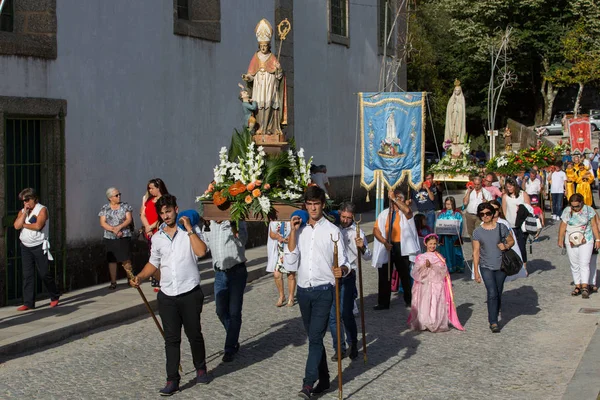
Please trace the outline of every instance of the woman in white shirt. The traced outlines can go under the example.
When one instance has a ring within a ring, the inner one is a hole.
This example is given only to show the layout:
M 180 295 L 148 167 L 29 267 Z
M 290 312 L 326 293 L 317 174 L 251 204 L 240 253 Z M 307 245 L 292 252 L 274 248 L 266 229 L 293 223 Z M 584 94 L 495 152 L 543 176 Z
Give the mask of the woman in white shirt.
M 19 199 L 23 201 L 24 206 L 14 223 L 14 228 L 21 231 L 20 235 L 23 281 L 23 305 L 17 308 L 18 311 L 24 311 L 35 308 L 35 266 L 50 295 L 50 307 L 54 308 L 58 305 L 60 296 L 53 276 L 49 269 L 49 260 L 53 260 L 49 250 L 48 236 L 49 232 L 49 221 L 47 208 L 38 202 L 38 197 L 34 189 L 26 188 L 20 192 Z
M 518 206 L 521 204 L 530 204 L 530 196 L 518 186 L 513 177 L 506 179 L 505 186 L 505 193 L 502 199 L 502 209 L 506 219 L 509 223 L 514 232 L 517 239 L 517 243 L 521 253 L 525 269 L 526 267 L 527 260 L 526 245 L 527 235 L 522 231 L 520 227 L 516 227 L 516 221 Z

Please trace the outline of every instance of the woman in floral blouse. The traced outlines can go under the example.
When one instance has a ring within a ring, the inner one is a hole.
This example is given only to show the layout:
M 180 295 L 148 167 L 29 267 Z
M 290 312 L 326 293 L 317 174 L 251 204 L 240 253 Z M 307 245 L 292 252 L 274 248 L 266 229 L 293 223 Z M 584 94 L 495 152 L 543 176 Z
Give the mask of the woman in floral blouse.
M 109 288 L 114 290 L 117 286 L 116 282 L 117 272 L 117 263 L 121 263 L 126 270 L 131 268 L 131 254 L 130 245 L 132 233 L 131 225 L 132 221 L 132 207 L 127 203 L 121 203 L 121 194 L 118 189 L 111 187 L 106 192 L 109 203 L 104 205 L 101 209 L 98 215 L 100 218 L 100 225 L 104 230 L 104 241 L 106 248 L 106 255 L 109 268 L 111 283 Z

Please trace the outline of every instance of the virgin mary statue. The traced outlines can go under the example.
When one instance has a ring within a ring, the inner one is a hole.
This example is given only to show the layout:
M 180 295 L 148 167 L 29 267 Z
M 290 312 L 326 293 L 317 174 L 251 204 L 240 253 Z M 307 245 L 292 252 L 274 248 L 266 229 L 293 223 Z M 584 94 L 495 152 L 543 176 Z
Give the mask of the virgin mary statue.
M 454 144 L 464 144 L 466 137 L 466 124 L 465 105 L 465 101 L 459 80 L 455 80 L 455 87 L 453 93 L 448 103 L 446 114 L 445 129 L 445 135 L 444 137 L 445 141 L 449 140 Z

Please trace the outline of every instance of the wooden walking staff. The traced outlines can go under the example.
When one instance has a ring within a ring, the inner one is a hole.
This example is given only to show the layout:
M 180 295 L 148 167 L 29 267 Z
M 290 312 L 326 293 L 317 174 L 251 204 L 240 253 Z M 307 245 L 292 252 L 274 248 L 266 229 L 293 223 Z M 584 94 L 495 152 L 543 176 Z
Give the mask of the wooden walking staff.
M 393 223 L 392 219 L 394 211 L 393 208 L 393 202 L 390 198 L 389 210 L 388 219 L 388 230 L 387 241 L 391 246 L 392 242 L 391 238 L 393 229 Z M 388 281 L 391 285 L 392 258 L 391 260 L 391 247 L 389 251 L 388 249 Z
M 364 362 L 366 365 L 367 361 L 366 338 L 366 333 L 364 313 L 363 290 L 362 271 L 362 267 L 361 252 L 357 245 L 357 265 L 359 281 L 360 306 L 361 328 L 362 332 L 363 350 L 363 356 Z M 362 220 L 362 217 L 358 220 L 355 219 L 356 229 L 356 233 L 357 237 L 361 237 L 361 233 L 359 224 Z
M 335 291 L 336 313 L 336 319 L 337 353 L 338 379 L 338 399 L 340 400 L 343 398 L 342 391 L 342 372 L 341 339 L 340 300 L 340 279 L 336 277 L 335 282 Z M 333 240 L 333 235 L 330 233 L 331 239 L 334 243 L 333 264 L 333 268 L 338 268 L 338 250 L 339 232 L 337 240 Z
M 290 31 L 291 29 L 291 25 L 288 19 L 286 18 L 279 23 L 277 27 L 280 38 L 280 45 L 278 50 L 277 59 L 278 63 L 280 60 L 280 55 L 283 41 L 285 40 L 287 35 Z
M 147 309 L 155 323 L 164 340 L 165 336 L 164 331 L 154 312 L 148 302 L 140 286 L 135 286 L 143 301 Z M 131 265 L 126 266 L 128 267 L 124 266 L 128 280 L 133 282 L 134 276 L 132 270 Z M 181 364 L 179 364 L 179 371 L 182 372 L 183 370 Z

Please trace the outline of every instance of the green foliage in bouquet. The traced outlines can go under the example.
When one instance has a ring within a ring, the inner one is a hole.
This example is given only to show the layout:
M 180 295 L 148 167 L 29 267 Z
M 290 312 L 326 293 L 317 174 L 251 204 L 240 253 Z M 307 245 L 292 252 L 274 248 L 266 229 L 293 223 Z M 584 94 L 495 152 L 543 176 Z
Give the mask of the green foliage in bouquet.
M 219 163 L 214 169 L 214 178 L 203 195 L 197 197 L 196 201 L 201 205 L 203 200 L 210 200 L 221 209 L 229 209 L 231 220 L 236 223 L 247 218 L 252 215 L 259 217 L 266 223 L 270 214 L 274 213 L 273 202 L 291 203 L 300 200 L 305 189 L 310 183 L 310 166 L 312 158 L 305 162 L 303 149 L 296 151 L 294 142 L 290 140 L 290 150 L 274 155 L 267 155 L 262 146 L 257 146 L 252 139 L 252 133 L 246 129 L 240 132 L 236 130 L 233 134 L 229 149 L 222 147 L 219 153 Z

